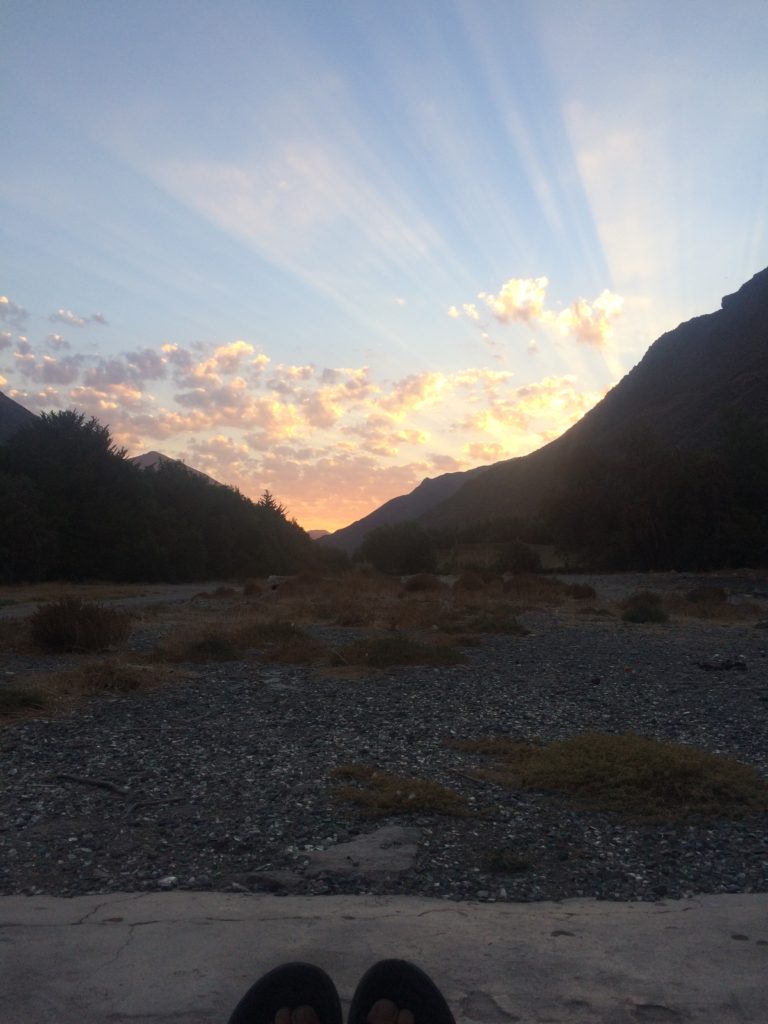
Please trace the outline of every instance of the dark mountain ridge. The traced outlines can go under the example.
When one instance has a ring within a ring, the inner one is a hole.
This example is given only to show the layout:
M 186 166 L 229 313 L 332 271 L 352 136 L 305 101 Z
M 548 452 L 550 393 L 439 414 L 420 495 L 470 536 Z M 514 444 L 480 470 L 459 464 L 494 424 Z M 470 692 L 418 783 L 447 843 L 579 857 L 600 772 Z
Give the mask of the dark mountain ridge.
M 0 391 L 0 443 L 4 442 L 26 426 L 30 425 L 36 421 L 38 417 L 26 408 L 4 394 Z
M 710 451 L 722 434 L 724 420 L 733 409 L 750 421 L 768 426 L 768 269 L 764 269 L 733 294 L 723 298 L 721 310 L 694 318 L 662 336 L 652 344 L 641 361 L 590 411 L 559 438 L 531 454 L 495 464 L 480 476 L 466 481 L 450 498 L 428 510 L 421 518 L 424 523 L 434 527 L 462 526 L 504 516 L 523 518 L 535 515 L 542 501 L 568 471 L 570 464 L 583 454 L 612 456 L 632 432 L 650 431 L 658 441 L 675 449 L 700 452 Z
M 406 520 L 417 519 L 450 497 L 470 479 L 486 471 L 489 467 L 481 466 L 468 471 L 443 474 L 435 478 L 425 478 L 412 492 L 391 499 L 368 515 L 343 528 L 319 538 L 317 543 L 342 550 L 350 554 L 361 544 L 365 535 L 376 527 L 398 523 Z

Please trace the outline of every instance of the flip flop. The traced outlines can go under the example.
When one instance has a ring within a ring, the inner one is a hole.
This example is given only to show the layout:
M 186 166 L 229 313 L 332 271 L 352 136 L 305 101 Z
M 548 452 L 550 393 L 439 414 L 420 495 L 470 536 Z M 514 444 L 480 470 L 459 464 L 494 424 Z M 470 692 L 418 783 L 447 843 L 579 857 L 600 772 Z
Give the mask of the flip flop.
M 342 1013 L 340 999 L 333 981 L 322 969 L 307 963 L 295 962 L 281 965 L 265 974 L 244 995 L 229 1018 L 229 1024 L 273 1024 L 277 1011 L 285 1006 L 292 1009 L 305 1005 L 310 1006 L 315 1010 L 321 1024 L 342 1024 Z
M 446 1001 L 439 989 L 423 970 L 404 960 L 390 959 L 378 962 L 369 969 L 358 984 L 350 1006 L 348 1024 L 367 1024 L 367 1016 L 374 1004 L 381 999 L 388 999 L 395 1003 L 399 1009 L 409 1009 L 414 1014 L 415 1024 L 455 1024 L 454 1018 Z

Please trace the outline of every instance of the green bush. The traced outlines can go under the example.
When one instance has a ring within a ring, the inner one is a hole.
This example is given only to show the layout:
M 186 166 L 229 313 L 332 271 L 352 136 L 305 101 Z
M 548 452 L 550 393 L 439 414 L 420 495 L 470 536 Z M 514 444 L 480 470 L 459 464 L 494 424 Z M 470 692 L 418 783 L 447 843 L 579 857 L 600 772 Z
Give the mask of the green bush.
M 662 604 L 661 596 L 654 592 L 643 590 L 630 595 L 623 604 L 622 620 L 631 623 L 663 623 L 668 621 L 668 615 Z
M 99 651 L 126 641 L 129 631 L 129 617 L 124 613 L 97 603 L 87 602 L 75 597 L 66 597 L 38 608 L 30 618 L 30 630 L 32 642 L 35 646 L 44 650 L 62 652 Z

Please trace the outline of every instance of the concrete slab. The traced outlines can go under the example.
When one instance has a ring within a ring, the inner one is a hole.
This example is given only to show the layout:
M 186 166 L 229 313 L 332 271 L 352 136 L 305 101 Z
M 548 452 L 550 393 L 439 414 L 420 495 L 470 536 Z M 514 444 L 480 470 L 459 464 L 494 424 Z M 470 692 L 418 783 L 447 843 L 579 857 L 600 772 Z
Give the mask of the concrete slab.
M 400 955 L 422 965 L 442 987 L 460 1022 L 543 1024 L 637 1024 L 641 1022 L 710 1022 L 714 1024 L 764 1024 L 768 1019 L 768 895 L 715 895 L 665 904 L 613 903 L 584 900 L 534 904 L 473 904 L 405 897 L 310 897 L 175 892 L 158 894 L 114 894 L 64 899 L 49 897 L 4 897 L 0 899 L 0 1021 L 4 1024 L 139 1024 L 224 1022 L 243 990 L 266 969 L 288 959 L 316 962 L 333 976 L 346 1006 L 363 971 L 378 958 Z

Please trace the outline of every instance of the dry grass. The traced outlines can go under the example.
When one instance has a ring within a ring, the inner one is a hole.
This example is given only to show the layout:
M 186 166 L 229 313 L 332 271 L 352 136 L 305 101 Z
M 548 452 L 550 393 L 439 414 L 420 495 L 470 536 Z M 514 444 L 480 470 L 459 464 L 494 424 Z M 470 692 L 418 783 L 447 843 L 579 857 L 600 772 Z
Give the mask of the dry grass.
M 453 647 L 421 643 L 401 633 L 394 632 L 376 637 L 365 637 L 354 643 L 333 652 L 331 657 L 334 664 L 363 666 L 369 668 L 383 668 L 408 665 L 452 665 L 464 663 L 465 657 Z
M 555 577 L 544 575 L 525 573 L 521 573 L 504 578 L 503 591 L 509 600 L 530 606 L 551 605 L 558 605 L 563 603 L 566 596 L 565 592 L 566 584 Z
M 364 764 L 347 764 L 335 768 L 331 773 L 331 778 L 347 780 L 355 784 L 339 786 L 334 792 L 334 800 L 356 803 L 367 815 L 379 817 L 391 815 L 426 812 L 465 817 L 471 813 L 466 801 L 459 793 L 430 780 L 409 778 L 379 770 Z
M 37 608 L 29 619 L 30 642 L 38 649 L 56 652 L 74 652 L 99 651 L 123 643 L 128 637 L 130 626 L 130 618 L 125 612 L 97 603 L 84 601 L 80 598 L 68 596 Z
M 589 808 L 621 812 L 633 818 L 652 821 L 679 820 L 694 816 L 738 816 L 747 812 L 768 810 L 768 783 L 753 767 L 688 746 L 646 738 L 631 733 L 620 735 L 589 733 L 539 747 L 503 738 L 447 743 L 454 749 L 486 755 L 496 762 L 493 768 L 477 769 L 475 777 L 516 789 L 535 790 L 566 796 Z
M 690 591 L 683 596 L 673 596 L 664 603 L 675 618 L 701 620 L 722 623 L 741 623 L 754 622 L 765 616 L 767 610 L 754 601 L 743 601 L 731 602 L 726 591 L 721 587 L 703 585 Z
M 188 662 L 203 663 L 246 660 L 252 657 L 287 664 L 306 664 L 320 661 L 327 657 L 327 647 L 291 622 L 276 620 L 265 620 L 245 614 L 235 614 L 227 619 L 218 619 L 209 615 L 197 615 L 197 620 L 190 623 L 188 618 L 185 626 L 176 631 L 172 637 L 159 643 L 154 652 L 154 660 L 176 663 Z
M 88 699 L 100 696 L 135 694 L 146 692 L 165 684 L 175 676 L 168 667 L 133 663 L 120 659 L 110 658 L 81 660 L 78 664 L 48 672 L 30 672 L 16 677 L 14 683 L 0 686 L 0 720 L 14 720 L 19 717 L 37 717 L 40 711 L 57 714 L 69 712 Z
M 164 589 L 159 585 L 99 583 L 89 583 L 79 584 L 61 581 L 31 584 L 12 584 L 0 585 L 0 604 L 42 603 L 61 600 L 66 597 L 76 597 L 90 601 L 103 601 L 142 596 L 155 590 Z
M 666 623 L 670 616 L 665 608 L 661 595 L 655 592 L 647 590 L 639 590 L 630 595 L 619 605 L 623 610 L 621 618 L 626 623 Z

